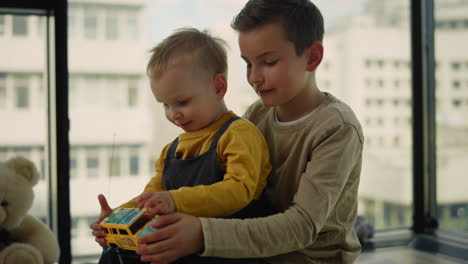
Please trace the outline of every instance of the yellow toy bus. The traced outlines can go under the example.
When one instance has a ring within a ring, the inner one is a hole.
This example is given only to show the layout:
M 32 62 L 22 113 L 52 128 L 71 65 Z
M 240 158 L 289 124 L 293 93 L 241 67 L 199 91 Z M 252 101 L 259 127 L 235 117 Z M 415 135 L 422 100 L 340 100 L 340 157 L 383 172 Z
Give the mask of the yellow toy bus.
M 158 230 L 153 228 L 149 225 L 153 222 L 152 220 L 158 217 L 146 210 L 142 210 L 134 208 L 120 208 L 113 211 L 108 217 L 103 220 L 100 224 L 104 229 L 106 233 L 105 238 L 107 244 L 109 248 L 114 248 L 118 247 L 123 249 L 135 251 L 137 247 L 143 245 L 137 243 L 138 238 L 146 234 L 156 231 Z

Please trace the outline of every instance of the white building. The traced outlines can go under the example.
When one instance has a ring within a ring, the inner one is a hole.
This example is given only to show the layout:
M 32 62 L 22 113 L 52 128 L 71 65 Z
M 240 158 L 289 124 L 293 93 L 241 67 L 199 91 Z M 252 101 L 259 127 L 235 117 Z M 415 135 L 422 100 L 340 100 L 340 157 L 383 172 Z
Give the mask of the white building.
M 364 13 L 344 20 L 329 32 L 325 33 L 325 57 L 318 74 L 318 84 L 321 89 L 330 91 L 351 105 L 360 119 L 365 133 L 365 148 L 360 190 L 360 213 L 368 216 L 378 228 L 402 226 L 411 224 L 412 212 L 412 163 L 411 62 L 410 32 L 409 17 L 409 1 L 378 1 L 368 1 Z M 435 1 L 436 31 L 436 56 L 438 149 L 438 201 L 442 221 L 466 222 L 468 215 L 468 197 L 464 187 L 468 181 L 463 175 L 463 161 L 468 160 L 468 144 L 466 140 L 468 121 L 465 117 L 468 113 L 468 52 L 463 48 L 468 46 L 468 1 Z M 454 215 L 450 210 L 459 211 Z M 468 226 L 461 224 L 466 231 Z
M 100 211 L 96 196 L 100 193 L 107 195 L 113 207 L 130 198 L 129 193 L 137 194 L 153 172 L 149 161 L 157 156 L 150 156 L 150 146 L 154 134 L 152 120 L 149 113 L 152 96 L 147 85 L 145 70 L 149 45 L 147 38 L 143 11 L 144 1 L 128 1 L 110 0 L 102 1 L 74 0 L 69 2 L 69 79 L 70 157 L 72 232 L 73 255 L 94 254 L 101 251 L 90 235 L 89 223 L 95 220 Z M 46 60 L 46 19 L 38 16 L 0 15 L 0 119 L 5 127 L 0 136 L 0 156 L 2 160 L 18 154 L 28 157 L 40 168 L 42 177 L 46 176 L 45 149 L 47 131 L 45 78 Z M 46 215 L 46 181 L 42 180 L 35 189 L 36 197 L 33 213 L 40 216 Z M 124 191 L 126 195 L 118 195 Z
M 89 224 L 96 219 L 99 209 L 96 194 L 103 193 L 108 197 L 111 206 L 116 206 L 137 194 L 152 175 L 155 160 L 167 139 L 175 137 L 180 131 L 166 124 L 161 109 L 156 106 L 145 76 L 147 53 L 152 43 L 148 43 L 144 12 L 145 0 L 70 0 L 69 5 L 69 73 L 70 155 L 72 231 L 73 256 L 98 254 L 100 250 L 90 235 Z M 366 215 L 379 228 L 409 225 L 412 217 L 411 124 L 411 68 L 409 14 L 409 0 L 377 0 L 368 2 L 364 13 L 347 19 L 325 34 L 325 58 L 318 72 L 318 85 L 323 90 L 331 92 L 351 105 L 363 124 L 366 139 L 363 170 L 360 189 L 360 214 Z M 468 157 L 468 122 L 465 117 L 468 113 L 468 52 L 462 53 L 464 47 L 468 47 L 468 3 L 462 0 L 454 1 L 436 1 L 437 30 L 436 35 L 438 147 L 438 197 L 443 223 L 457 225 L 466 220 L 468 212 L 468 197 L 465 190 L 467 179 L 461 174 Z M 43 177 L 46 173 L 45 145 L 47 134 L 45 75 L 46 64 L 45 17 L 0 15 L 0 119 L 5 128 L 0 133 L 0 160 L 19 154 L 29 157 L 39 168 Z M 46 215 L 47 196 L 45 191 L 47 182 L 44 178 L 36 188 L 36 202 L 32 212 L 39 216 Z M 241 97 L 238 92 L 235 103 L 244 106 L 252 100 L 252 93 Z

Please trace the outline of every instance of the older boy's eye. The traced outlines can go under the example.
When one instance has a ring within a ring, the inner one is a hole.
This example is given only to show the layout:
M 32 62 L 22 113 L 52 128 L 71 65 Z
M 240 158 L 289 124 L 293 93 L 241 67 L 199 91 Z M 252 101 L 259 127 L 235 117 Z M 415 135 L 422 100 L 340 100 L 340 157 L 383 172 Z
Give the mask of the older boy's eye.
M 273 61 L 265 61 L 264 63 L 269 66 L 273 66 L 279 61 L 277 60 Z
M 188 104 L 190 100 L 182 100 L 184 101 L 180 101 L 179 104 L 180 106 L 184 106 Z

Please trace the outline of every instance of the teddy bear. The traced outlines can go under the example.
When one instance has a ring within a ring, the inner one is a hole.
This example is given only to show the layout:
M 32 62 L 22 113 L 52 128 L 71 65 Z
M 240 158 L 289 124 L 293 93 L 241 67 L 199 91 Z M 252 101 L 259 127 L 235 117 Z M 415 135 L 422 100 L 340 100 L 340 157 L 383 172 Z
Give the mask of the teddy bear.
M 56 237 L 49 227 L 38 219 L 28 213 L 34 199 L 33 186 L 37 184 L 39 179 L 39 174 L 34 164 L 30 161 L 22 157 L 15 157 L 0 163 L 0 264 L 48 264 L 57 262 L 59 257 L 59 246 Z

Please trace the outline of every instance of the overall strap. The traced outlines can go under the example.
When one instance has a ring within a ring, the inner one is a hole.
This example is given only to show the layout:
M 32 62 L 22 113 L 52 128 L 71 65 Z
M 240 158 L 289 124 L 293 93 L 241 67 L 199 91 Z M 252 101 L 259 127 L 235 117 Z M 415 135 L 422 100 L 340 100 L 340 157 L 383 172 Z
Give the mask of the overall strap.
M 210 146 L 210 150 L 216 149 L 218 142 L 220 138 L 224 133 L 230 125 L 232 123 L 241 118 L 238 116 L 233 116 L 226 122 L 223 125 L 217 132 L 214 137 Z
M 167 168 L 169 164 L 168 164 L 170 160 L 174 158 L 175 156 L 175 152 L 177 148 L 178 144 L 178 136 L 172 143 L 168 150 L 166 154 L 165 163 L 165 167 Z

